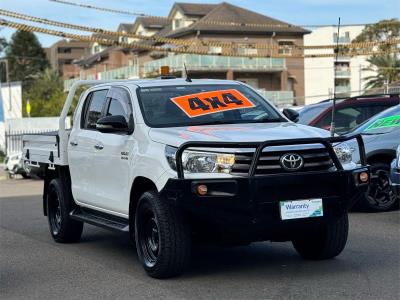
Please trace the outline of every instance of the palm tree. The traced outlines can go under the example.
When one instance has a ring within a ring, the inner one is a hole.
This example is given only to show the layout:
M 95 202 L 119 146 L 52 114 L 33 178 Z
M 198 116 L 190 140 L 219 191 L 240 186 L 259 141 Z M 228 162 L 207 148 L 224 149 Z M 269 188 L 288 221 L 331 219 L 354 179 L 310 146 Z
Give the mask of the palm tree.
M 365 87 L 366 89 L 383 87 L 385 84 L 389 84 L 395 81 L 400 80 L 400 60 L 396 54 L 389 54 L 382 56 L 373 56 L 367 59 L 370 64 L 370 66 L 362 70 L 367 71 L 372 71 L 377 74 L 370 76 L 363 78 L 366 82 Z

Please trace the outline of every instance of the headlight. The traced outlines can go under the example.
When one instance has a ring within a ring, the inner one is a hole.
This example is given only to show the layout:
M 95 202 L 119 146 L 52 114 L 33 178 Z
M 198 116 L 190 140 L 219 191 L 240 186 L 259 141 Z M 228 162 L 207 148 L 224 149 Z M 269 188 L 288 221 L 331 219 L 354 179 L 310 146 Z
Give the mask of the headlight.
M 346 143 L 342 143 L 333 147 L 336 154 L 338 158 L 342 165 L 352 164 L 352 153 L 354 150 Z
M 397 148 L 396 154 L 397 160 L 397 168 L 400 169 L 400 144 Z
M 182 155 L 182 162 L 184 171 L 191 173 L 230 173 L 233 166 L 235 162 L 235 154 L 227 154 L 207 152 L 197 151 L 185 150 Z M 170 166 L 174 170 L 176 170 L 176 160 L 175 156 L 177 148 L 169 146 L 166 146 L 165 151 L 166 158 Z

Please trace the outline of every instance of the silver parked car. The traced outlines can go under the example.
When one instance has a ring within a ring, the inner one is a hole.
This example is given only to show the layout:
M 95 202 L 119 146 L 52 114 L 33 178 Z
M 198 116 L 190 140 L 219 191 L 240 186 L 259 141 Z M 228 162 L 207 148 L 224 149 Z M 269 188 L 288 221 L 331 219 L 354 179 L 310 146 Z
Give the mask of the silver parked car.
M 361 208 L 371 211 L 384 211 L 393 209 L 399 206 L 399 201 L 391 187 L 390 173 L 392 160 L 396 159 L 396 152 L 397 148 L 400 143 L 400 105 L 396 105 L 376 115 L 360 125 L 351 132 L 354 133 L 361 133 L 363 136 L 368 163 L 371 167 L 371 179 L 370 186 L 364 197 L 361 198 L 357 204 Z M 357 151 L 354 151 L 353 158 L 357 155 Z

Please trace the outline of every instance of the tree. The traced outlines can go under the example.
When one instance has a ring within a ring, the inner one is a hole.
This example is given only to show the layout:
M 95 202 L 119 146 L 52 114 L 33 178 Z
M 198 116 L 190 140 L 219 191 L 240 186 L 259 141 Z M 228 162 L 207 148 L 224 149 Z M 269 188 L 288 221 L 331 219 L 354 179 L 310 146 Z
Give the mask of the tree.
M 49 64 L 44 51 L 35 35 L 32 33 L 24 31 L 16 31 L 13 35 L 9 44 L 6 50 L 6 57 L 9 61 L 10 81 L 23 81 L 23 88 L 29 88 L 29 87 L 33 80 L 39 73 L 47 68 Z
M 367 62 L 371 65 L 363 70 L 368 71 L 372 71 L 376 72 L 376 75 L 368 76 L 362 79 L 366 80 L 365 89 L 378 88 L 384 86 L 384 84 L 389 84 L 395 81 L 400 80 L 400 61 L 396 54 L 388 54 L 383 56 L 373 56 L 367 59 Z
M 0 37 L 0 57 L 2 57 L 3 52 L 7 46 L 7 42 L 5 38 L 4 37 Z
M 380 41 L 384 41 L 390 39 L 398 39 L 400 36 L 400 21 L 395 18 L 394 19 L 382 20 L 375 24 L 367 25 L 362 31 L 352 42 L 355 43 L 365 42 Z M 396 48 L 396 44 L 392 45 L 381 45 L 379 50 L 383 51 Z
M 31 107 L 31 117 L 42 117 L 59 116 L 63 107 L 66 97 L 64 90 L 63 80 L 60 76 L 57 71 L 51 69 L 47 69 L 40 73 L 34 80 L 28 90 L 24 91 L 23 96 L 23 106 L 25 109 L 27 100 L 29 100 Z M 78 102 L 80 94 L 87 88 L 81 87 L 75 94 L 73 101 L 70 108 L 69 115 L 73 113 Z M 26 117 L 26 111 L 24 108 L 23 112 Z
M 382 87 L 384 84 L 388 84 L 400 79 L 400 62 L 398 54 L 392 53 L 397 51 L 397 44 L 384 44 L 379 46 L 378 50 L 388 52 L 380 55 L 375 55 L 368 58 L 367 61 L 370 65 L 362 70 L 375 72 L 375 75 L 369 76 L 363 78 L 366 82 L 365 89 Z M 365 42 L 382 41 L 400 38 L 400 21 L 397 19 L 391 19 L 387 20 L 383 20 L 377 23 L 366 26 L 362 31 L 352 42 L 355 43 Z
M 0 37 L 0 58 L 4 57 L 3 56 L 3 53 L 5 49 L 7 46 L 7 42 L 5 38 L 4 37 Z M 0 67 L 0 82 L 2 82 L 6 81 L 6 72 L 5 68 L 3 64 L 1 64 Z
M 46 69 L 43 73 L 38 74 L 32 83 L 29 89 L 23 92 L 24 108 L 28 99 L 30 101 L 31 109 L 31 116 L 34 117 L 53 116 L 57 116 L 60 114 L 64 101 L 65 97 L 63 89 L 63 81 L 56 71 L 50 69 Z M 25 109 L 23 113 L 26 113 Z

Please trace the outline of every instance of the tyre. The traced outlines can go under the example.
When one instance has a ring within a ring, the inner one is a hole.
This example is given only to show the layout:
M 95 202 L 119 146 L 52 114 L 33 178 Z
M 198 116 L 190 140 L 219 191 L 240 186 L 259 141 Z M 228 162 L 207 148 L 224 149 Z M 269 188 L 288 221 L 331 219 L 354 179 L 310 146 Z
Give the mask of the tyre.
M 23 172 L 22 174 L 21 172 L 21 176 L 25 179 L 30 179 L 31 178 L 27 173 Z
M 375 212 L 386 211 L 391 210 L 399 206 L 399 202 L 394 192 L 391 188 L 390 183 L 390 166 L 386 164 L 382 163 L 371 164 L 371 177 L 370 184 L 367 191 L 365 193 L 360 199 L 358 203 L 357 202 L 358 206 L 361 210 Z
M 136 211 L 135 220 L 135 239 L 138 256 L 147 274 L 154 278 L 167 278 L 179 275 L 184 271 L 190 261 L 190 251 L 191 245 L 190 232 L 189 228 L 184 220 L 182 213 L 176 208 L 167 203 L 166 200 L 159 196 L 157 192 L 153 191 L 146 192 L 140 197 Z
M 51 181 L 48 188 L 47 199 L 47 213 L 50 232 L 55 241 L 61 243 L 70 243 L 79 241 L 83 230 L 83 223 L 72 219 L 68 216 L 73 207 L 73 203 L 72 194 L 69 187 L 65 187 L 60 179 L 56 178 Z
M 341 253 L 346 245 L 348 234 L 348 215 L 347 212 L 338 218 L 319 227 L 316 232 L 307 236 L 292 240 L 293 245 L 296 250 L 303 258 L 317 260 L 329 259 L 335 257 Z

